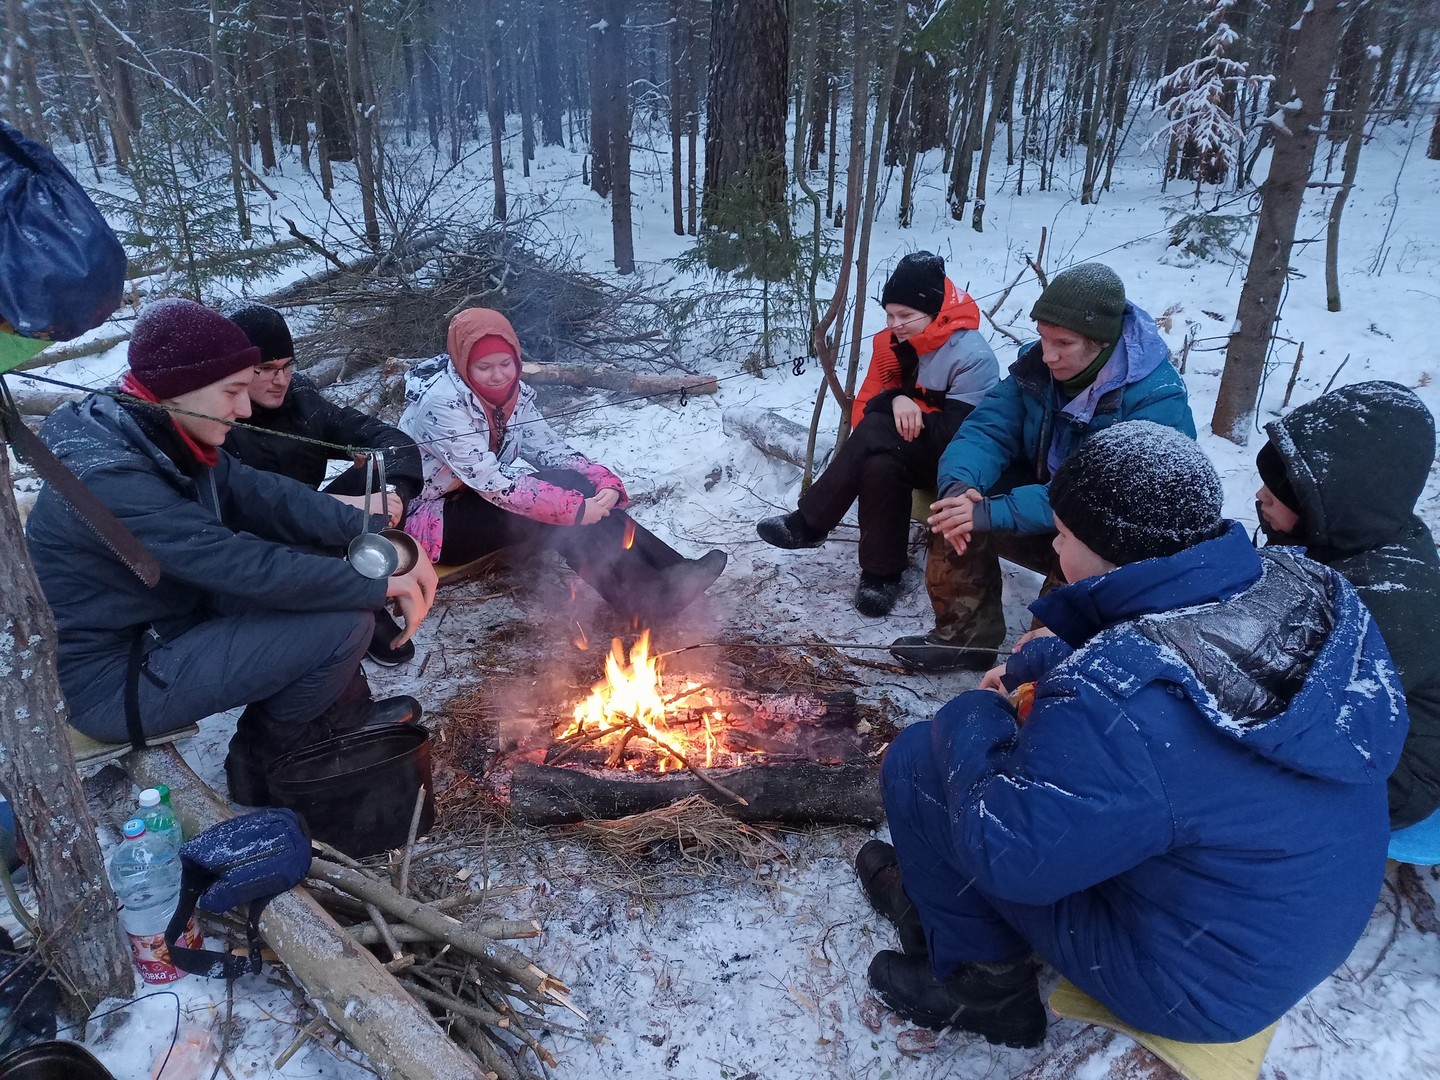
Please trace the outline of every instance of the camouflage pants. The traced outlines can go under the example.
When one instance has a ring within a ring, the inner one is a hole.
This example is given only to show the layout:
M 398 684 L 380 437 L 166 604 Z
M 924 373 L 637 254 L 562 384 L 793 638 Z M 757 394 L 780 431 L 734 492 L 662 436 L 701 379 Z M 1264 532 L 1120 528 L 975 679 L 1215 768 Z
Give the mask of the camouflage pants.
M 1024 535 L 1011 532 L 975 533 L 962 556 L 941 535 L 931 535 L 926 566 L 926 584 L 935 614 L 934 638 L 946 643 L 998 649 L 1007 634 L 1002 600 L 1003 580 L 999 562 L 1002 558 L 1046 576 L 1041 595 L 1064 583 L 1052 545 L 1055 533 Z

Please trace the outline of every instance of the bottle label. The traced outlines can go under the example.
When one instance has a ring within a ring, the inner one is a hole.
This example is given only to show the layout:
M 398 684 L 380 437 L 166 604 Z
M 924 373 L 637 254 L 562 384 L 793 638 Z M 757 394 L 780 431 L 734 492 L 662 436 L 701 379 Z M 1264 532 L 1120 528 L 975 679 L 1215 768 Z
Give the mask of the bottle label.
M 150 935 L 128 934 L 136 959 L 137 968 L 144 982 L 152 984 L 170 983 L 184 977 L 186 973 L 178 969 L 173 963 L 162 932 Z M 192 917 L 177 942 L 179 946 L 195 949 L 203 948 L 203 939 Z

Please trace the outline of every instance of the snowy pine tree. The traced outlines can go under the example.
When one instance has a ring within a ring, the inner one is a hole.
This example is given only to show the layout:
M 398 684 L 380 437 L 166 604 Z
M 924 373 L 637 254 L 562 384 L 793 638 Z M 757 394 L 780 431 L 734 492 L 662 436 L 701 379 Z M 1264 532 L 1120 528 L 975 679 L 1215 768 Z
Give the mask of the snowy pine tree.
M 1239 95 L 1244 86 L 1257 91 L 1271 80 L 1269 76 L 1250 76 L 1248 64 L 1232 57 L 1241 38 L 1227 19 L 1238 0 L 1215 0 L 1199 29 L 1209 31 L 1198 56 L 1161 79 L 1157 89 L 1160 103 L 1156 111 L 1165 115 L 1167 122 L 1151 141 L 1168 138 L 1165 180 L 1177 177 L 1196 181 L 1197 198 L 1202 183 L 1221 184 L 1236 165 L 1245 134 L 1237 120 Z

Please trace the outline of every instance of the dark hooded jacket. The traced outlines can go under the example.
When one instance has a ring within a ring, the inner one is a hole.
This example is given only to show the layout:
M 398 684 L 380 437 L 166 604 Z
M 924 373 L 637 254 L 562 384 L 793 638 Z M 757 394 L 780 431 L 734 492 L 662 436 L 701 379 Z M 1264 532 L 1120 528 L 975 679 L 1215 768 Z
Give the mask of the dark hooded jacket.
M 97 395 L 61 407 L 43 425 L 39 434 L 54 453 L 157 558 L 163 575 L 154 589 L 144 585 L 58 495 L 44 487 L 26 524 L 26 535 L 35 570 L 58 625 L 59 679 L 73 714 L 82 714 L 104 699 L 124 670 L 133 641 L 150 630 L 166 641 L 206 620 L 245 608 L 291 611 L 373 610 L 383 604 L 387 583 L 362 577 L 340 558 L 304 552 L 291 545 L 343 548 L 364 526 L 364 513 L 279 475 L 252 469 L 221 452 L 213 469 L 187 458 L 169 424 L 149 425 L 108 396 Z
M 252 416 L 243 423 L 271 431 L 286 432 L 342 446 L 390 451 L 385 454 L 386 478 L 407 505 L 418 495 L 422 484 L 421 457 L 413 440 L 395 427 L 356 410 L 329 401 L 314 384 L 297 374 L 280 406 L 273 408 L 252 405 Z M 319 445 L 234 427 L 224 443 L 226 452 L 253 468 L 285 475 L 315 489 L 324 482 L 328 460 L 348 460 L 347 455 Z
M 1304 544 L 1309 557 L 1339 571 L 1356 589 L 1381 630 L 1404 687 L 1410 719 L 1409 732 L 1400 761 L 1389 781 L 1390 820 L 1395 829 L 1415 823 L 1440 809 L 1440 605 L 1440 562 L 1431 532 L 1414 513 L 1436 454 L 1435 421 L 1414 392 L 1396 383 L 1376 381 L 1345 386 L 1304 405 L 1266 427 L 1271 442 L 1279 452 L 1299 505 L 1298 541 Z

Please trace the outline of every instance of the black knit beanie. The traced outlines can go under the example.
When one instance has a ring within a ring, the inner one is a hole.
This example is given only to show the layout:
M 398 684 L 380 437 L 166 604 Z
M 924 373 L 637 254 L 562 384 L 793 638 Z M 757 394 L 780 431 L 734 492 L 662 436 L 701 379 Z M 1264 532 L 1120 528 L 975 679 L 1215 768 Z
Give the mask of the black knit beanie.
M 943 305 L 945 294 L 945 264 L 943 258 L 928 251 L 918 251 L 906 255 L 898 263 L 882 290 L 881 301 L 882 306 L 894 303 L 901 304 L 932 316 L 937 316 Z
M 1030 317 L 1034 320 L 1066 328 L 1099 342 L 1113 343 L 1119 340 L 1122 333 L 1126 302 L 1124 284 L 1115 272 L 1106 265 L 1094 262 L 1077 265 L 1053 277 L 1031 310 Z
M 259 348 L 263 363 L 294 357 L 294 349 L 292 336 L 284 317 L 273 307 L 257 303 L 248 303 L 231 311 L 228 317 L 242 329 L 252 344 Z
M 1118 566 L 1150 558 L 1166 557 L 1221 534 L 1224 526 L 1222 516 L 1223 488 L 1212 464 L 1195 442 L 1174 429 L 1148 421 L 1127 421 L 1097 432 L 1060 466 L 1049 486 L 1049 499 L 1055 518 L 1101 558 Z
M 1263 483 L 1280 502 L 1296 514 L 1301 514 L 1302 510 L 1299 498 L 1292 485 L 1283 457 L 1272 442 L 1267 441 L 1257 454 L 1256 466 Z

